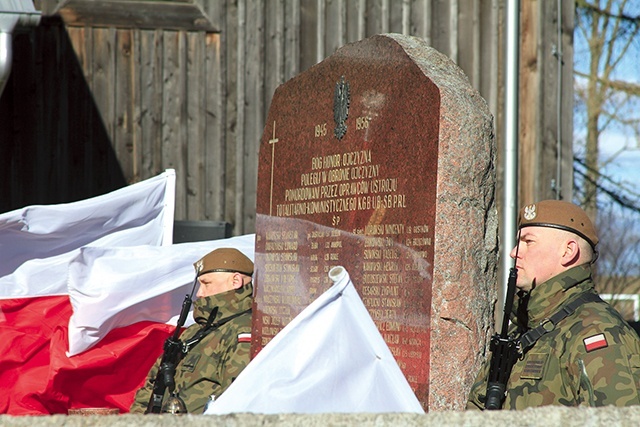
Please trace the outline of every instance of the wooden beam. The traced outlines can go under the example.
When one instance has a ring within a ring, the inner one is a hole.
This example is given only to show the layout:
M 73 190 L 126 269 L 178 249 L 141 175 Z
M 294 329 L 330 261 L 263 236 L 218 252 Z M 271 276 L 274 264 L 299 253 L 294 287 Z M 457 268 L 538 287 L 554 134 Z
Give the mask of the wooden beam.
M 160 29 L 216 32 L 220 32 L 199 4 L 199 0 L 95 0 L 91 1 L 83 0 L 67 0 L 59 2 L 51 14 L 60 14 L 66 25 L 75 26 L 108 27 L 148 29 Z

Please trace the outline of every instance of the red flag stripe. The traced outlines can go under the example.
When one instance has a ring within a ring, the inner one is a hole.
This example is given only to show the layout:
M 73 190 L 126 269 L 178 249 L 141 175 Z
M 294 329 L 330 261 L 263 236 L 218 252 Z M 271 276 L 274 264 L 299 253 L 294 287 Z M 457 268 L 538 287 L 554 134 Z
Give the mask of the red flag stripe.
M 599 334 L 583 339 L 584 343 L 587 353 L 592 351 L 609 346 L 608 345 L 606 338 L 603 334 Z
M 173 330 L 174 326 L 150 322 L 143 322 L 110 331 L 96 346 L 81 354 L 68 358 L 65 353 L 68 348 L 68 322 L 72 311 L 68 296 L 46 297 L 0 300 L 0 323 L 3 338 L 0 342 L 0 384 L 7 388 L 4 393 L 0 393 L 0 413 L 14 415 L 66 414 L 69 408 L 98 407 L 118 408 L 121 413 L 127 412 L 133 400 L 135 392 L 142 384 L 149 369 L 161 352 L 164 341 Z

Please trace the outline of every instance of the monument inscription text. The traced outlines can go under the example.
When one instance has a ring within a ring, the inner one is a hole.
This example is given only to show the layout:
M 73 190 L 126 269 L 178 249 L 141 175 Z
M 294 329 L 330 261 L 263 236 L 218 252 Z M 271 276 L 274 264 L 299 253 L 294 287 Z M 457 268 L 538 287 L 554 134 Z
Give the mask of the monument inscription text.
M 424 407 L 428 395 L 431 289 L 433 273 L 436 178 L 438 160 L 439 90 L 403 53 L 387 50 L 372 53 L 373 63 L 352 60 L 346 56 L 335 55 L 278 88 L 273 98 L 261 144 L 256 225 L 256 295 L 252 352 L 256 353 L 313 300 L 332 285 L 327 274 L 333 266 L 344 266 L 375 323 Z M 348 110 L 338 138 L 334 130 L 334 89 L 341 80 L 348 86 Z

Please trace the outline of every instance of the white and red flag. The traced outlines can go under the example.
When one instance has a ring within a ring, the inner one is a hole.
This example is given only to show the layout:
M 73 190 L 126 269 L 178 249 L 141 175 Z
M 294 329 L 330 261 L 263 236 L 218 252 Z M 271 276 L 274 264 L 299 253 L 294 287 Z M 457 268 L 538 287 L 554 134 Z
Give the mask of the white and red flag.
M 236 245 L 253 259 L 254 236 L 177 245 L 172 245 L 175 186 L 175 173 L 170 170 L 158 176 L 99 197 L 62 205 L 33 206 L 0 215 L 0 383 L 4 389 L 0 396 L 0 413 L 15 415 L 66 413 L 70 408 L 109 407 L 127 411 L 148 370 L 162 350 L 163 342 L 172 331 L 185 294 L 191 292 L 194 278 L 193 262 L 217 246 Z

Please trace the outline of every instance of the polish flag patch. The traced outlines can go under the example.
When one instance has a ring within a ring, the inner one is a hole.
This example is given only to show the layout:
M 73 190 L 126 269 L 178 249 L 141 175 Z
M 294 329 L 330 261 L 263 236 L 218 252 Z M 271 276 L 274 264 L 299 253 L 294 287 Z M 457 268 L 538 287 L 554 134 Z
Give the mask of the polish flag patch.
M 251 340 L 251 333 L 240 333 L 237 338 L 239 343 L 249 342 L 250 344 Z
M 607 347 L 608 345 L 605 335 L 601 333 L 584 339 L 584 343 L 587 353 L 598 349 Z

